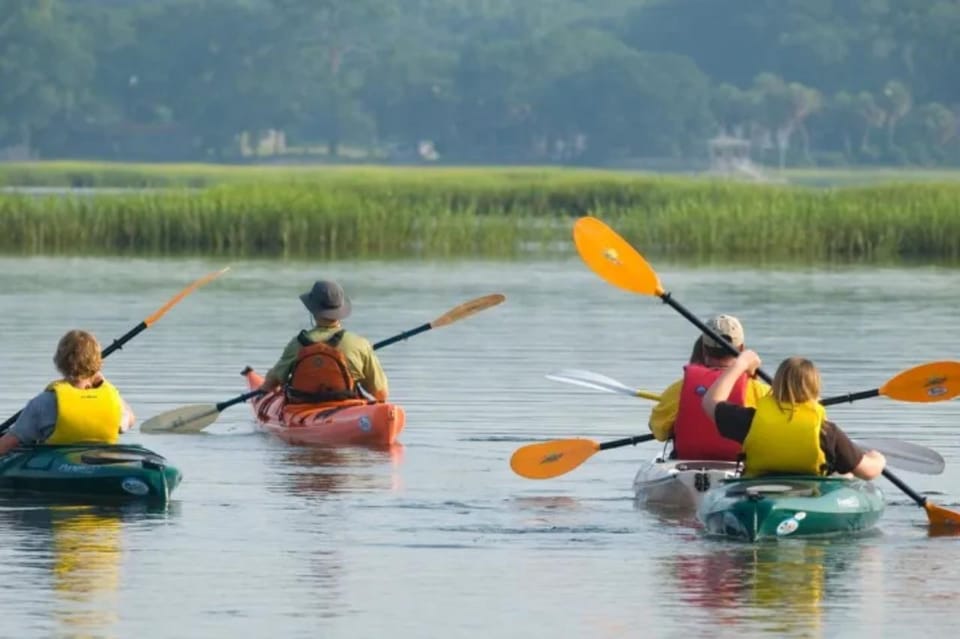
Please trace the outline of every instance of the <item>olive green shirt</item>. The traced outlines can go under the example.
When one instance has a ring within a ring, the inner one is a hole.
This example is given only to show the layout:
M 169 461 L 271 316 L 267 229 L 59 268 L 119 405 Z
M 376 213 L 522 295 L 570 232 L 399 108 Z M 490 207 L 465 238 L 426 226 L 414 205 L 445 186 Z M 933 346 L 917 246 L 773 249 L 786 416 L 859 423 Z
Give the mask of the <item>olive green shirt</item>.
M 388 390 L 387 378 L 369 341 L 354 333 L 346 331 L 336 348 L 344 355 L 349 371 L 353 378 L 369 393 L 386 397 Z M 283 383 L 287 381 L 298 353 L 303 346 L 295 336 L 286 346 L 279 360 L 267 373 L 267 380 L 277 380 Z M 315 327 L 307 332 L 307 337 L 314 342 L 327 341 L 337 332 L 343 329 L 340 325 L 333 327 Z

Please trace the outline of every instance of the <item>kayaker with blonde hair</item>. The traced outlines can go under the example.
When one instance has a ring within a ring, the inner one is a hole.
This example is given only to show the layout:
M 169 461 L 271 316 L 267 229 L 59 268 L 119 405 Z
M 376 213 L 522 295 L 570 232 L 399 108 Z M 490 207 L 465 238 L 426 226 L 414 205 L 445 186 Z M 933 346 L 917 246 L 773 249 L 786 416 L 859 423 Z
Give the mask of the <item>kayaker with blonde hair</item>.
M 16 422 L 0 439 L 0 456 L 21 445 L 44 444 L 104 443 L 116 444 L 120 435 L 135 424 L 135 415 L 116 388 L 101 373 L 102 362 L 100 345 L 92 334 L 82 330 L 71 330 L 60 338 L 53 360 L 63 378 L 49 384 L 46 389 L 28 402 Z
M 798 474 L 803 475 L 852 474 L 864 480 L 874 479 L 884 471 L 886 460 L 879 451 L 862 452 L 837 425 L 827 419 L 824 407 L 819 403 L 821 386 L 820 373 L 811 361 L 798 356 L 783 360 L 776 371 L 769 395 L 761 399 L 756 408 L 740 406 L 727 401 L 734 386 L 743 374 L 753 375 L 761 365 L 760 357 L 753 351 L 745 350 L 708 390 L 702 400 L 703 411 L 714 419 L 719 431 L 723 436 L 742 444 L 745 477 L 769 474 Z
M 658 441 L 673 439 L 673 457 L 683 460 L 709 460 L 736 461 L 740 451 L 739 445 L 721 436 L 711 418 L 704 413 L 701 404 L 703 393 L 736 360 L 722 346 L 707 335 L 703 335 L 695 342 L 689 363 L 683 368 L 683 377 L 666 388 L 661 394 L 661 398 L 652 411 L 649 420 L 649 428 Z M 732 390 L 732 401 L 740 405 L 755 406 L 759 400 L 769 392 L 769 385 L 741 374 Z M 708 320 L 706 324 L 740 351 L 744 349 L 744 331 L 739 319 L 730 315 L 718 315 Z
M 309 291 L 300 295 L 300 299 L 313 318 L 315 326 L 309 330 L 301 332 L 288 343 L 276 364 L 268 371 L 259 390 L 272 391 L 283 385 L 288 403 L 321 404 L 349 403 L 364 400 L 363 391 L 379 402 L 386 402 L 388 395 L 388 380 L 370 342 L 364 338 L 343 328 L 340 322 L 351 314 L 352 306 L 342 287 L 337 282 L 320 280 Z

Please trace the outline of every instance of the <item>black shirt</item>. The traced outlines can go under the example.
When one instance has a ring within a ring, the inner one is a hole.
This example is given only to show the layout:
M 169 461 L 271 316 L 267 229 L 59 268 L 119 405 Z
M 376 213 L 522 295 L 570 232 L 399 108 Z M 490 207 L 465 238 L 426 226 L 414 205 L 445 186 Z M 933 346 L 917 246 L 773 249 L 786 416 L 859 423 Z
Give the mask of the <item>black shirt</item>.
M 863 453 L 835 423 L 825 419 L 820 432 L 820 446 L 824 453 L 831 472 L 843 474 L 851 472 L 862 461 Z M 756 411 L 755 408 L 741 406 L 727 402 L 722 402 L 716 405 L 714 420 L 722 436 L 742 443 L 746 437 Z

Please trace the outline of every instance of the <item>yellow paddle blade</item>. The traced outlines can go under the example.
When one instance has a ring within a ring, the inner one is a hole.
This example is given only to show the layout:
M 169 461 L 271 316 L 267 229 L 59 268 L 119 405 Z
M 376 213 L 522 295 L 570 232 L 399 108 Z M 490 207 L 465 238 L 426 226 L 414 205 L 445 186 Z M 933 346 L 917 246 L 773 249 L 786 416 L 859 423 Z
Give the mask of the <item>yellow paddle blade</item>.
M 574 226 L 573 236 L 576 247 L 581 257 L 591 270 L 611 285 L 632 292 L 648 295 L 661 296 L 664 292 L 656 273 L 643 257 L 625 240 L 608 226 L 597 218 L 587 216 L 579 218 Z
M 879 388 L 879 394 L 895 400 L 906 402 L 936 402 L 948 400 L 960 395 L 960 362 L 950 361 L 939 361 L 921 365 L 902 372 L 889 380 Z
M 532 479 L 545 479 L 555 477 L 566 473 L 576 468 L 599 450 L 599 444 L 593 440 L 578 438 L 574 439 L 556 440 L 524 446 L 515 451 L 511 457 L 510 464 L 513 471 L 520 476 Z
M 928 518 L 930 526 L 953 527 L 960 527 L 960 513 L 939 506 L 927 500 L 924 505 Z
M 431 322 L 430 327 L 435 328 L 442 327 L 499 304 L 505 301 L 505 296 L 501 294 L 490 294 L 466 302 L 455 307 Z
M 185 297 L 200 287 L 219 277 L 230 269 L 229 265 L 218 271 L 212 272 L 200 278 L 189 285 L 172 298 L 163 306 L 150 316 L 143 321 L 148 328 L 158 320 Z

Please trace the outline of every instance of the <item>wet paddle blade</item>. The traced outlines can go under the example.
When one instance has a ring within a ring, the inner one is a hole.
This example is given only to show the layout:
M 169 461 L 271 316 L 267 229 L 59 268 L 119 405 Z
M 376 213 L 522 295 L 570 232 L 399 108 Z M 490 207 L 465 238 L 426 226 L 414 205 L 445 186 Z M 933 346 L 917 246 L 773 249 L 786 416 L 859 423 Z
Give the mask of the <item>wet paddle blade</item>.
M 632 396 L 636 395 L 635 391 L 618 381 L 600 374 L 585 370 L 575 369 L 563 369 L 544 375 L 548 379 L 612 393 L 617 393 Z
M 630 244 L 603 222 L 596 218 L 587 216 L 579 219 L 574 225 L 573 236 L 576 247 L 581 257 L 591 270 L 611 285 L 631 292 L 649 295 L 661 296 L 664 292 L 656 273 L 643 257 Z
M 941 455 L 930 448 L 893 438 L 875 437 L 877 438 L 855 438 L 854 443 L 863 450 L 877 450 L 883 454 L 889 466 L 899 469 L 921 474 L 938 475 L 942 473 L 945 467 L 945 462 Z
M 532 479 L 545 479 L 555 477 L 571 471 L 583 463 L 599 450 L 599 445 L 593 440 L 579 438 L 575 439 L 556 440 L 528 445 L 517 449 L 511 457 L 510 464 L 513 471 L 520 476 Z
M 432 321 L 429 325 L 433 328 L 438 328 L 466 318 L 472 315 L 492 307 L 500 304 L 505 301 L 505 296 L 501 294 L 489 294 L 491 295 L 482 296 L 459 305 Z
M 905 402 L 938 402 L 952 399 L 960 394 L 960 362 L 952 361 L 940 361 L 924 364 L 907 370 L 895 376 L 882 385 L 879 390 L 880 394 L 892 399 Z
M 548 379 L 603 391 L 659 401 L 659 395 L 646 391 L 633 389 L 614 379 L 601 374 L 586 370 L 578 369 L 563 369 L 544 375 Z
M 934 504 L 928 500 L 923 506 L 927 513 L 929 524 L 934 527 L 947 527 L 956 528 L 960 527 L 960 512 L 953 511 Z
M 152 418 L 143 423 L 140 428 L 141 432 L 150 433 L 164 432 L 187 433 L 199 432 L 216 421 L 220 412 L 214 404 L 201 404 L 182 407 L 163 413 Z
M 198 279 L 184 289 L 171 299 L 153 314 L 144 320 L 144 324 L 149 327 L 161 318 L 167 312 L 189 294 L 213 280 L 219 277 L 228 271 L 231 268 L 228 266 L 218 271 L 212 272 Z

